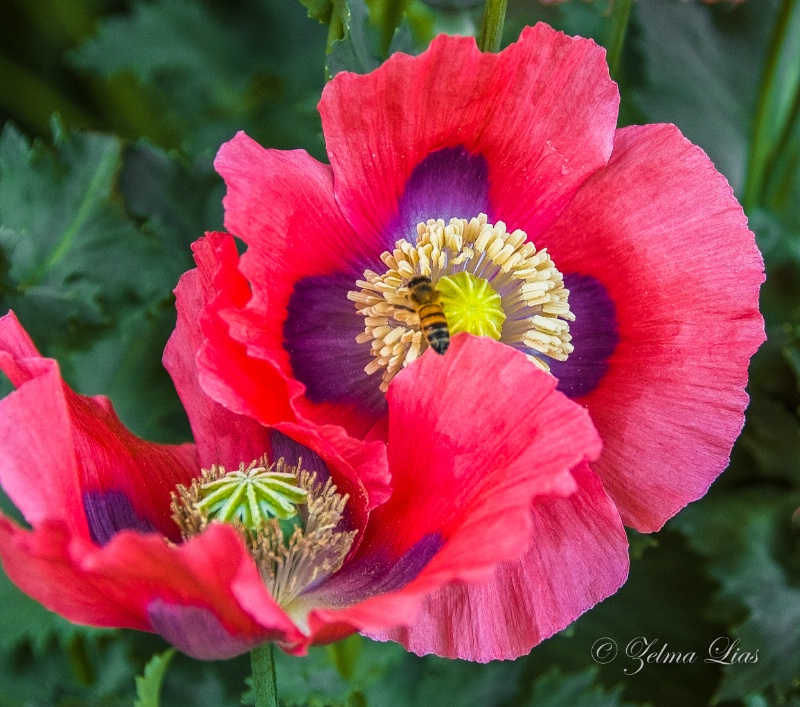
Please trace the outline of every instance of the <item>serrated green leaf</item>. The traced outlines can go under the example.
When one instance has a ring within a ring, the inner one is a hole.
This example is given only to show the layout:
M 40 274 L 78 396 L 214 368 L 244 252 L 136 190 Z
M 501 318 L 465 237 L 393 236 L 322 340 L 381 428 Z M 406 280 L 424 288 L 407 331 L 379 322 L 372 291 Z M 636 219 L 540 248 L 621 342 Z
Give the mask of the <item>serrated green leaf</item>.
M 301 4 L 307 8 L 309 18 L 316 19 L 325 24 L 329 24 L 333 8 L 333 0 L 300 0 Z
M 57 131 L 54 147 L 29 143 L 9 125 L 0 137 L 0 243 L 1 263 L 0 309 L 13 309 L 44 354 L 59 359 L 65 379 L 84 394 L 109 394 L 123 419 L 138 433 L 159 441 L 183 441 L 188 435 L 185 415 L 159 358 L 176 319 L 171 293 L 182 272 L 192 267 L 190 242 L 221 222 L 218 180 L 210 174 L 210 167 L 193 169 L 155 149 L 141 145 L 123 151 L 120 140 L 103 135 Z
M 151 297 L 159 288 L 157 268 L 138 270 L 131 264 L 158 260 L 157 244 L 138 231 L 127 216 L 113 189 L 121 163 L 121 142 L 111 136 L 83 133 L 66 134 L 57 127 L 53 149 L 38 143 L 31 145 L 10 125 L 0 134 L 0 245 L 6 265 L 0 296 L 0 308 L 14 308 L 37 342 L 45 346 L 57 336 L 74 347 L 85 346 L 92 336 L 111 326 L 116 310 Z M 117 257 L 122 248 L 127 257 Z
M 365 693 L 370 707 L 415 707 L 419 705 L 438 705 L 453 704 L 462 707 L 499 707 L 508 703 L 518 691 L 518 683 L 522 668 L 521 663 L 497 661 L 482 665 L 427 656 L 421 659 L 408 655 L 402 657 L 402 662 L 379 682 L 373 683 Z
M 153 234 L 167 253 L 180 258 L 179 267 L 186 269 L 193 266 L 191 255 L 191 244 L 207 231 L 223 229 L 222 199 L 225 192 L 224 184 L 214 170 L 211 159 L 201 157 L 191 161 L 174 152 L 168 153 L 147 143 L 140 142 L 126 148 L 123 155 L 123 164 L 119 176 L 118 185 L 127 209 L 145 232 Z
M 739 698 L 768 689 L 785 698 L 790 691 L 800 687 L 800 590 L 790 581 L 788 560 L 797 538 L 791 535 L 790 517 L 800 502 L 800 492 L 790 495 L 767 487 L 713 494 L 688 508 L 671 523 L 681 530 L 695 549 L 707 557 L 711 574 L 720 583 L 717 610 L 720 616 L 734 624 L 728 635 L 721 637 L 728 642 L 738 641 L 724 661 L 724 677 L 716 697 L 722 700 Z M 741 621 L 741 607 L 746 608 L 746 617 Z
M 276 670 L 279 677 L 279 695 L 287 707 L 300 707 L 304 705 L 312 705 L 321 707 L 325 705 L 345 705 L 353 687 L 340 673 L 336 666 L 333 656 L 327 648 L 311 648 L 308 657 L 302 659 L 292 658 L 276 651 Z
M 393 35 L 387 52 L 390 57 L 393 53 L 401 52 L 407 54 L 414 54 L 415 47 L 413 31 L 409 17 L 404 17 L 400 24 L 395 31 Z
M 327 60 L 328 73 L 332 77 L 341 71 L 348 71 L 361 74 L 370 72 L 380 65 L 380 60 L 378 48 L 380 44 L 380 35 L 377 29 L 369 23 L 369 10 L 364 0 L 342 0 L 342 22 L 344 29 L 344 38 L 333 43 Z
M 562 674 L 554 669 L 539 678 L 534 684 L 532 693 L 528 701 L 524 703 L 526 707 L 623 707 L 630 704 L 622 701 L 621 697 L 622 689 L 621 685 L 610 691 L 597 682 L 597 668 L 588 668 L 578 673 Z
M 195 154 L 214 155 L 220 144 L 242 129 L 265 145 L 289 148 L 304 147 L 321 154 L 319 118 L 314 108 L 322 88 L 325 39 L 325 28 L 308 21 L 299 3 L 259 0 L 231 7 L 208 0 L 157 0 L 133 4 L 132 13 L 110 17 L 99 24 L 97 35 L 70 54 L 72 63 L 83 71 L 108 79 L 126 74 L 133 74 L 141 91 L 140 101 L 147 102 L 160 120 L 158 133 L 168 132 L 175 137 L 169 147 L 179 146 Z
M 134 707 L 159 707 L 162 684 L 168 666 L 175 653 L 175 649 L 171 648 L 158 655 L 153 656 L 145 667 L 143 675 L 136 678 L 137 699 Z
M 179 443 L 191 438 L 190 432 L 184 409 L 177 396 L 171 380 L 161 362 L 164 346 L 174 327 L 175 315 L 173 298 L 169 298 L 146 309 L 137 309 L 119 318 L 112 333 L 97 340 L 85 351 L 60 350 L 57 346 L 53 353 L 60 362 L 63 374 L 76 389 L 87 395 L 106 395 L 112 399 L 117 414 L 136 434 L 152 441 L 167 443 Z

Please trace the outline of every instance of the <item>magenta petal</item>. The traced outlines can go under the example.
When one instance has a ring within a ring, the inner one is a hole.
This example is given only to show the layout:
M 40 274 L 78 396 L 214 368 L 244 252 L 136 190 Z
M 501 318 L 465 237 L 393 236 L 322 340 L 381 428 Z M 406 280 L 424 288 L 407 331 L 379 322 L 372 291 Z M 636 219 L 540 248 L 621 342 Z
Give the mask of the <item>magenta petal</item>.
M 483 180 L 480 163 L 487 167 L 489 216 L 503 220 L 512 228 L 523 228 L 534 239 L 560 212 L 586 177 L 605 165 L 610 155 L 619 99 L 616 85 L 610 80 L 603 50 L 590 40 L 569 37 L 542 24 L 524 29 L 519 40 L 500 53 L 480 53 L 473 38 L 439 35 L 418 58 L 397 53 L 375 71 L 363 76 L 341 72 L 325 88 L 319 108 L 335 182 L 336 197 L 347 219 L 361 239 L 370 236 L 386 244 L 426 206 L 434 211 L 419 220 L 448 215 L 467 216 L 487 204 L 479 187 Z M 446 149 L 452 158 L 458 150 L 478 161 L 450 160 L 440 186 L 426 200 L 415 182 L 415 169 Z M 452 208 L 466 209 L 466 213 L 452 214 Z M 453 191 L 448 198 L 441 186 Z
M 416 225 L 433 218 L 448 222 L 452 217 L 469 219 L 483 213 L 489 213 L 489 190 L 488 167 L 484 156 L 472 154 L 463 147 L 451 147 L 432 152 L 415 167 L 407 181 L 399 201 L 398 212 L 387 230 L 386 250 L 393 250 L 396 240 L 403 238 L 413 243 L 417 238 Z
M 364 428 L 368 429 L 385 414 L 387 409 L 385 395 L 379 388 L 377 376 L 367 376 L 363 370 L 373 359 L 369 347 L 356 342 L 356 337 L 364 332 L 364 317 L 358 313 L 346 294 L 355 288 L 356 276 L 337 274 L 304 278 L 296 282 L 287 310 L 287 317 L 283 328 L 285 348 L 289 355 L 293 373 L 306 387 L 305 395 L 312 403 L 331 403 L 351 407 L 364 419 Z
M 567 361 L 548 360 L 551 373 L 558 378 L 558 389 L 572 399 L 584 397 L 596 389 L 609 370 L 609 362 L 619 342 L 619 334 L 614 304 L 601 282 L 594 277 L 575 273 L 566 273 L 563 280 L 570 293 L 570 308 L 576 319 L 570 325 L 570 333 L 575 350 L 570 355 Z
M 198 660 L 222 660 L 234 657 L 248 651 L 264 642 L 263 636 L 247 639 L 234 635 L 227 630 L 211 610 L 203 607 L 172 604 L 156 597 L 147 607 L 147 613 L 153 630 L 184 653 Z
M 444 357 L 430 350 L 393 380 L 389 390 L 389 450 L 393 492 L 387 502 L 373 510 L 362 543 L 337 574 L 301 599 L 298 609 L 308 611 L 308 623 L 315 641 L 338 632 L 344 626 L 371 631 L 412 624 L 425 595 L 458 580 L 486 581 L 501 561 L 517 561 L 531 541 L 531 501 L 536 498 L 569 495 L 578 487 L 569 469 L 598 454 L 599 441 L 585 411 L 555 390 L 555 379 L 534 367 L 523 354 L 493 340 L 458 334 Z M 481 631 L 478 625 L 469 621 L 464 630 Z
M 482 583 L 450 585 L 429 596 L 414 626 L 370 634 L 375 638 L 397 640 L 417 654 L 434 653 L 441 656 L 486 662 L 497 659 L 512 659 L 528 653 L 533 646 L 565 627 L 598 602 L 615 592 L 626 581 L 628 570 L 628 542 L 619 514 L 597 478 L 584 464 L 573 471 L 579 490 L 570 497 L 536 500 L 531 507 L 532 528 L 530 549 L 517 561 L 501 563 L 492 579 Z
M 230 304 L 248 290 L 246 282 L 236 268 L 238 256 L 233 239 L 230 235 L 211 233 L 193 245 L 198 268 L 183 275 L 175 291 L 178 316 L 176 327 L 165 349 L 163 363 L 170 374 L 190 420 L 201 466 L 208 469 L 213 464 L 220 464 L 229 469 L 256 459 L 269 451 L 268 430 L 250 417 L 233 413 L 209 397 L 201 387 L 198 376 L 197 357 L 204 340 L 200 325 L 200 319 L 205 307 L 213 301 L 220 305 Z
M 608 362 L 608 369 L 594 390 L 580 400 L 588 408 L 605 444 L 601 458 L 592 465 L 627 524 L 646 532 L 656 530 L 687 503 L 702 496 L 728 462 L 731 448 L 743 425 L 748 361 L 764 338 L 763 320 L 758 310 L 759 287 L 764 278 L 763 263 L 744 214 L 724 177 L 718 173 L 703 151 L 687 141 L 673 125 L 654 125 L 618 130 L 609 166 L 589 179 L 550 230 L 540 240 L 561 270 L 596 278 L 613 303 L 619 340 Z
M 102 543 L 122 529 L 145 531 L 154 529 L 176 540 L 179 534 L 171 516 L 169 495 L 178 483 L 188 483 L 198 470 L 194 445 L 162 445 L 149 443 L 135 436 L 123 426 L 107 399 L 77 395 L 61 380 L 57 362 L 40 356 L 12 312 L 0 319 L 0 366 L 18 388 L 0 402 L 0 482 L 31 525 L 47 520 L 64 520 L 77 535 Z
M 121 627 L 158 631 L 194 656 L 205 659 L 229 657 L 267 640 L 277 640 L 290 649 L 303 644 L 302 635 L 266 591 L 254 563 L 237 532 L 230 526 L 214 523 L 200 535 L 177 547 L 168 545 L 161 537 L 127 532 L 119 533 L 103 548 L 71 535 L 62 522 L 45 522 L 31 532 L 20 529 L 0 515 L 0 556 L 9 578 L 34 599 L 73 622 L 98 626 Z M 201 632 L 207 631 L 205 649 Z

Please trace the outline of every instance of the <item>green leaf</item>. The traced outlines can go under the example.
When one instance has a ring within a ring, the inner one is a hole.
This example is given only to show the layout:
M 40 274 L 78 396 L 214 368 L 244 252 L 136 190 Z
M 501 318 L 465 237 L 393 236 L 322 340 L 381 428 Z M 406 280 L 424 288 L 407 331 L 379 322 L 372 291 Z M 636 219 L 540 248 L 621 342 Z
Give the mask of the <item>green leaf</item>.
M 716 697 L 721 700 L 741 698 L 749 694 L 769 689 L 784 699 L 799 686 L 797 677 L 800 673 L 800 591 L 793 580 L 798 575 L 797 558 L 792 555 L 797 539 L 791 535 L 790 517 L 800 502 L 800 493 L 789 494 L 774 488 L 741 488 L 738 492 L 714 493 L 683 511 L 672 523 L 684 533 L 694 549 L 707 557 L 711 574 L 721 585 L 714 611 L 722 619 L 735 624 L 729 633 L 722 636 L 724 641 L 738 641 L 723 663 L 724 676 Z M 737 653 L 745 662 L 736 663 Z
M 571 674 L 561 674 L 558 670 L 554 669 L 542 676 L 535 682 L 531 696 L 524 706 L 532 707 L 623 707 L 627 704 L 621 701 L 622 686 L 608 692 L 602 685 L 597 683 L 597 670 L 593 668 L 588 668 L 580 672 Z
M 134 4 L 130 14 L 113 16 L 100 23 L 96 36 L 70 54 L 72 63 L 84 72 L 109 80 L 125 75 L 135 76 L 140 101 L 152 107 L 150 112 L 159 117 L 159 124 L 148 129 L 148 134 L 171 134 L 167 147 L 180 147 L 194 154 L 210 156 L 238 130 L 243 130 L 264 144 L 285 148 L 305 147 L 321 154 L 319 118 L 314 108 L 322 88 L 325 35 L 324 27 L 308 22 L 299 3 L 256 0 L 235 7 L 206 0 L 159 0 Z
M 383 688 L 383 680 L 406 654 L 403 648 L 395 644 L 384 644 L 372 642 L 359 636 L 353 636 L 333 647 L 311 648 L 306 658 L 295 658 L 277 651 L 275 655 L 279 694 L 286 707 L 323 706 L 349 707 L 357 703 L 371 686 L 380 692 Z M 381 703 L 375 703 L 369 698 L 370 707 L 376 707 Z
M 56 339 L 77 349 L 113 323 L 115 312 L 152 296 L 158 289 L 158 270 L 154 267 L 142 271 L 131 265 L 149 261 L 154 264 L 158 257 L 157 243 L 140 233 L 127 217 L 113 187 L 121 164 L 121 142 L 110 136 L 80 133 L 66 134 L 56 124 L 54 148 L 49 148 L 40 143 L 31 144 L 11 126 L 6 126 L 0 138 L 0 247 L 5 263 L 0 298 L 0 306 L 15 309 L 36 341 L 45 347 Z
M 369 10 L 364 0 L 342 0 L 342 22 L 344 30 L 344 39 L 334 41 L 327 62 L 328 72 L 331 77 L 343 70 L 362 74 L 370 72 L 380 65 L 379 49 L 380 41 L 380 32 L 369 22 Z
M 634 6 L 638 35 L 631 38 L 641 53 L 647 80 L 635 93 L 648 122 L 668 122 L 677 124 L 689 139 L 703 147 L 717 167 L 739 192 L 743 184 L 746 166 L 749 134 L 763 57 L 774 19 L 777 2 L 770 0 L 743 3 L 735 8 L 705 5 L 699 2 L 686 3 L 679 0 L 642 0 Z
M 167 443 L 177 443 L 192 439 L 185 413 L 170 378 L 161 362 L 164 346 L 175 325 L 174 299 L 169 297 L 145 309 L 138 309 L 119 317 L 112 333 L 97 340 L 88 350 L 78 351 L 56 348 L 52 352 L 61 364 L 62 372 L 72 386 L 87 395 L 107 395 L 113 401 L 116 412 L 129 428 L 137 434 L 152 441 Z
M 162 683 L 168 666 L 175 653 L 175 649 L 171 648 L 153 657 L 146 665 L 142 676 L 136 678 L 137 699 L 134 707 L 159 707 Z
M 207 166 L 190 166 L 151 147 L 140 145 L 124 150 L 119 139 L 91 133 L 65 133 L 57 126 L 54 147 L 29 142 L 9 125 L 0 139 L 0 308 L 13 309 L 44 355 L 59 359 L 65 379 L 84 394 L 110 394 L 122 418 L 135 432 L 158 441 L 183 441 L 189 436 L 185 416 L 168 376 L 160 363 L 161 353 L 175 321 L 172 291 L 182 273 L 192 266 L 190 243 L 205 231 L 221 224 L 219 181 Z
M 375 682 L 365 692 L 370 707 L 415 707 L 419 705 L 443 705 L 452 704 L 461 707 L 499 707 L 508 703 L 517 693 L 522 666 L 519 662 L 497 661 L 483 665 L 428 656 L 420 659 L 412 655 L 405 655 L 398 667 L 386 674 L 380 682 Z
M 394 53 L 400 52 L 413 55 L 415 51 L 414 35 L 410 20 L 406 15 L 403 19 L 395 31 L 387 51 L 389 57 Z
M 333 0 L 300 0 L 301 4 L 307 8 L 309 18 L 316 19 L 322 23 L 327 24 L 330 22 L 333 9 Z

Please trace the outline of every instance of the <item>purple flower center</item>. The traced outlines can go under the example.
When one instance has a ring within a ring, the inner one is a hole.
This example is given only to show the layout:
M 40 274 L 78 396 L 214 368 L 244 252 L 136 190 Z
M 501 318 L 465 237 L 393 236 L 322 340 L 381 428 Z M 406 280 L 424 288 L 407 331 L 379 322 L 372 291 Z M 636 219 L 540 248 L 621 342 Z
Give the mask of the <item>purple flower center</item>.
M 431 332 L 436 332 L 439 344 L 444 337 L 442 329 L 490 336 L 526 353 L 531 361 L 544 370 L 549 370 L 548 359 L 564 362 L 573 350 L 568 322 L 574 319 L 568 304 L 569 291 L 564 288 L 563 277 L 545 251 L 538 251 L 523 231 L 507 232 L 504 223 L 490 224 L 485 213 L 469 220 L 454 218 L 447 224 L 441 219 L 418 224 L 415 242 L 399 239 L 393 251 L 380 255 L 386 270 L 380 274 L 368 269 L 356 285 L 362 289 L 347 293 L 364 319 L 364 331 L 354 339 L 361 345 L 369 345 L 372 359 L 364 370 L 369 375 L 382 371 L 379 386 L 384 392 L 393 377 L 431 345 Z M 424 297 L 418 296 L 421 285 L 428 289 Z

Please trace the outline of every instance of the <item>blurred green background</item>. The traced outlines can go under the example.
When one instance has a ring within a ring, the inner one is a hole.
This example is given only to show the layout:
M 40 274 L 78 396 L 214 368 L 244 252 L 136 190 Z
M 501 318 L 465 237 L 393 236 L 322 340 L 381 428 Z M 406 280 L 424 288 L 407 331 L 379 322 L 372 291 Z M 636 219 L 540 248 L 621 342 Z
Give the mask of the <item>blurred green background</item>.
M 126 423 L 139 434 L 162 442 L 188 439 L 188 425 L 159 357 L 175 320 L 172 290 L 180 274 L 192 266 L 189 244 L 207 230 L 221 229 L 223 186 L 210 165 L 218 145 L 242 128 L 265 146 L 304 149 L 326 159 L 316 107 L 327 73 L 375 68 L 391 50 L 421 51 L 436 31 L 476 32 L 482 9 L 434 9 L 416 0 L 347 0 L 342 31 L 328 32 L 329 1 L 325 0 L 241 0 L 0 0 L 0 314 L 13 307 L 43 352 L 60 360 L 66 379 L 83 394 L 108 393 Z M 748 0 L 739 5 L 675 0 L 637 0 L 621 50 L 612 52 L 623 101 L 620 123 L 673 122 L 706 150 L 743 200 L 767 263 L 768 279 L 761 296 L 770 338 L 752 362 L 748 422 L 727 470 L 704 499 L 691 505 L 655 536 L 631 535 L 632 575 L 621 591 L 518 661 L 482 665 L 409 655 L 401 647 L 354 638 L 336 646 L 314 649 L 307 660 L 279 656 L 279 691 L 285 705 L 438 705 L 548 707 L 640 705 L 800 705 L 800 536 L 791 516 L 800 503 L 800 118 L 800 1 Z M 168 647 L 154 635 L 74 627 L 29 600 L 0 575 L 0 705 L 131 705 L 146 662 Z M 238 705 L 250 670 L 247 656 L 222 663 L 198 663 L 176 654 L 164 676 L 162 705 Z M 625 0 L 576 0 L 548 7 L 533 0 L 510 0 L 504 41 L 513 41 L 523 26 L 539 20 L 613 46 Z M 648 664 L 633 676 L 637 664 L 622 653 L 637 636 L 698 657 L 692 664 Z M 758 652 L 758 662 L 725 666 L 703 663 L 713 640 L 739 640 L 739 651 Z M 602 667 L 593 661 L 590 647 L 603 636 L 616 640 L 621 656 Z M 155 661 L 141 687 L 142 695 L 158 684 L 160 664 Z

